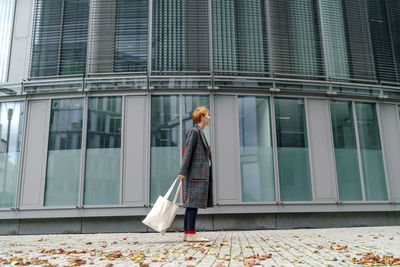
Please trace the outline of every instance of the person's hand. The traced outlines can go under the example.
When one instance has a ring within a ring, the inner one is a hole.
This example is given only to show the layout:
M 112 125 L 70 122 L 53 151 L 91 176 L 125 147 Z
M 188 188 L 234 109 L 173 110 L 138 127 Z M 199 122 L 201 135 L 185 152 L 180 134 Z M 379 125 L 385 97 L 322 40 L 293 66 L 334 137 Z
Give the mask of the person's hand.
M 185 177 L 184 175 L 178 175 L 178 179 L 179 177 L 180 181 L 182 181 L 186 178 Z

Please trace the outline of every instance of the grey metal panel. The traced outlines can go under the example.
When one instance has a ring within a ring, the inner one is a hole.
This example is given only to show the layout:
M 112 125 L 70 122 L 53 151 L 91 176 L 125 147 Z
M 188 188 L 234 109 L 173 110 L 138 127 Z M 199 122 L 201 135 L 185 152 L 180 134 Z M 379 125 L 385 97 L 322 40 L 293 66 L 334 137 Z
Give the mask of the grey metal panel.
M 49 110 L 50 100 L 41 100 L 39 101 L 30 101 L 28 109 L 27 136 L 26 138 L 25 149 L 24 166 L 22 176 L 22 181 L 21 208 L 29 208 L 42 207 L 46 169 L 48 127 L 49 123 Z
M 380 119 L 380 130 L 382 137 L 382 148 L 384 155 L 385 162 L 389 193 L 390 201 L 399 203 L 400 201 L 400 133 L 400 129 L 399 114 L 397 105 L 391 104 L 378 104 Z
M 310 143 L 312 177 L 315 195 L 315 201 L 320 202 L 332 202 L 337 200 L 337 196 L 336 177 L 335 172 L 333 146 L 329 112 L 327 100 L 308 99 L 307 106 L 309 118 L 308 122 L 309 134 L 309 145 Z
M 216 202 L 220 204 L 237 203 L 240 201 L 240 187 L 239 183 L 240 179 L 238 147 L 239 146 L 237 134 L 238 136 L 237 104 L 235 96 L 224 96 L 220 95 L 215 97 L 215 126 L 216 154 L 215 158 L 216 172 L 215 171 L 216 177 L 214 183 L 216 184 L 217 190 Z
M 29 66 L 30 52 L 30 43 L 32 28 L 32 23 L 33 7 L 34 1 L 30 0 L 18 0 L 16 4 L 13 35 L 11 47 L 11 55 L 10 59 L 8 81 L 11 82 L 21 82 L 21 80 L 28 77 Z
M 148 137 L 146 123 L 148 118 L 147 105 L 146 106 L 147 96 L 127 96 L 126 98 L 124 116 L 125 121 L 124 128 L 125 128 L 124 135 L 125 144 L 124 148 L 123 187 L 123 204 L 144 205 L 145 199 L 145 185 L 147 174 L 147 159 L 146 155 L 147 147 L 147 139 Z

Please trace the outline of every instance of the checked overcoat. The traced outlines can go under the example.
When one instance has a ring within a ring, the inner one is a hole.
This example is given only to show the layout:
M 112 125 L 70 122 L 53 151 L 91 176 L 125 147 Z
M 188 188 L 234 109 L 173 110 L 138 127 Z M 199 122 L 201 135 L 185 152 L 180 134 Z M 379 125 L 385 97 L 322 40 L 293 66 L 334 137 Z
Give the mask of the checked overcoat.
M 191 130 L 186 133 L 185 151 L 179 174 L 185 176 L 183 183 L 183 207 L 198 208 L 205 208 L 213 206 L 212 173 L 211 162 L 211 153 L 205 135 L 199 126 L 196 124 Z

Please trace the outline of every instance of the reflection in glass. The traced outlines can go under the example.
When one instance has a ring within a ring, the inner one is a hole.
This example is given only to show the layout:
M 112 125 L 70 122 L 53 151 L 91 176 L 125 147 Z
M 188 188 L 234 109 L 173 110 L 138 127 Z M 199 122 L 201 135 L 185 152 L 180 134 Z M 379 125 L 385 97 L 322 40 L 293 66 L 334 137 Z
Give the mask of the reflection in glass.
M 304 103 L 304 99 L 296 99 L 276 98 L 274 102 L 275 104 L 275 115 L 277 139 L 278 160 L 280 189 L 280 196 L 282 201 L 308 201 L 313 199 L 310 178 L 309 160 L 307 140 L 306 124 Z
M 356 141 L 352 108 L 352 103 L 349 101 L 331 101 L 331 114 L 333 134 L 334 141 L 335 155 L 337 177 L 338 183 L 339 199 L 343 201 L 349 201 L 362 200 L 362 193 L 359 167 Z
M 97 97 L 89 99 L 87 138 L 85 187 L 84 204 L 88 205 L 109 204 L 118 204 L 120 192 L 120 166 L 121 144 L 121 127 L 122 105 L 122 97 Z
M 151 168 L 150 181 L 151 185 L 150 192 L 150 200 L 153 204 L 157 199 L 159 195 L 164 195 L 178 174 L 180 165 L 179 140 L 179 127 L 180 123 L 179 112 L 179 96 L 152 96 L 151 115 Z
M 15 198 L 17 180 L 18 178 L 18 172 L 20 149 L 22 126 L 22 118 L 24 110 L 24 105 L 20 102 L 10 102 L 6 103 L 1 103 L 0 108 L 0 183 L 0 208 L 13 207 Z
M 364 181 L 364 187 L 366 200 L 387 200 L 387 193 L 383 160 L 380 139 L 379 126 L 377 118 L 376 107 L 374 103 L 356 103 L 356 111 L 358 131 Z
M 242 191 L 242 201 L 275 201 L 275 196 L 274 166 L 270 122 L 270 115 L 268 98 L 262 97 L 256 97 L 251 96 L 247 97 L 238 97 L 239 121 L 240 151 Z
M 10 41 L 12 33 L 13 17 L 14 12 L 13 11 L 15 2 L 12 0 L 2 0 L 0 3 L 0 24 L 2 28 L 0 32 L 0 83 L 5 82 L 7 77 L 6 77 L 8 65 L 8 61 L 10 48 Z
M 52 103 L 48 151 L 47 172 L 46 179 L 45 202 L 45 206 L 70 205 L 76 205 L 78 201 L 81 153 L 82 128 L 83 110 L 83 100 L 79 98 L 73 98 L 71 99 L 61 99 L 53 100 Z

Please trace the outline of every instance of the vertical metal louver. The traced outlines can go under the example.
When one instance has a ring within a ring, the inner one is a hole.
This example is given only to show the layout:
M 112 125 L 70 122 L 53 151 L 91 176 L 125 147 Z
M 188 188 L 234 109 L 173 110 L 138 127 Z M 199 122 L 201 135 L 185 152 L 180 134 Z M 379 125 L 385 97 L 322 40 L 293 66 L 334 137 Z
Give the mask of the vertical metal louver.
M 0 23 L 1 27 L 0 34 L 0 83 L 5 82 L 7 78 L 6 75 L 7 75 L 8 61 L 10 49 L 10 41 L 13 22 L 12 20 L 13 16 L 14 4 L 14 0 L 2 0 L 0 3 Z
M 268 72 L 268 53 L 267 34 L 266 19 L 265 0 L 239 0 L 235 1 L 225 0 L 214 0 L 212 6 L 213 32 L 213 61 L 214 71 L 218 73 L 223 71 L 234 72 Z
M 31 69 L 31 77 L 81 74 L 85 74 L 86 64 L 87 38 L 89 7 L 89 0 L 37 0 L 35 6 L 35 17 L 33 39 Z
M 153 0 L 152 24 L 152 71 L 160 73 L 163 72 L 174 72 L 178 71 L 199 72 L 209 70 L 209 44 L 208 40 L 209 36 L 208 29 L 208 0 Z
M 391 33 L 393 44 L 394 54 L 396 62 L 396 66 L 395 64 L 397 75 L 397 82 L 400 82 L 400 1 L 398 0 L 387 0 L 387 7 L 389 15 L 389 21 Z
M 364 0 L 343 0 L 343 7 L 347 41 L 347 47 L 349 62 L 350 77 L 357 80 L 375 80 L 376 76 L 374 68 L 374 61 L 372 51 L 369 29 L 368 23 L 367 8 Z
M 272 58 L 275 76 L 283 75 L 293 77 L 324 78 L 324 67 L 321 44 L 321 37 L 319 25 L 318 8 L 316 0 L 269 0 L 271 39 Z
M 385 82 L 396 82 L 396 76 L 393 47 L 391 35 L 389 28 L 388 19 L 386 8 L 385 1 L 379 0 L 366 0 L 367 4 L 370 30 L 375 64 L 375 69 L 377 76 L 378 81 Z
M 144 0 L 94 0 L 92 6 L 90 24 L 90 42 L 89 65 L 89 73 L 135 72 L 146 72 L 147 68 L 148 9 L 148 1 Z
M 346 41 L 345 26 L 342 0 L 320 0 L 319 3 L 320 15 L 322 34 L 322 38 L 326 75 L 328 79 L 335 78 L 349 78 L 350 76 L 348 62 L 348 57 Z

